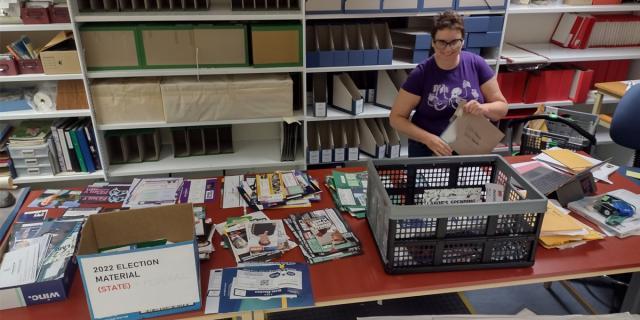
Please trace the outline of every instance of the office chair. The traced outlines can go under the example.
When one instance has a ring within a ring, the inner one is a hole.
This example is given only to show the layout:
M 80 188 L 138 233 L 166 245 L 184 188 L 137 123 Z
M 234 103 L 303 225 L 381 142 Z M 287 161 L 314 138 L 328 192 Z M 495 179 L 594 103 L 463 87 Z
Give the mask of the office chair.
M 564 124 L 576 132 L 570 136 L 526 128 L 522 129 L 519 155 L 535 155 L 540 153 L 541 151 L 555 146 L 576 151 L 583 151 L 590 154 L 592 150 L 592 147 L 596 145 L 596 137 L 588 132 L 573 122 L 564 118 L 553 115 L 538 114 L 520 118 L 512 119 L 507 122 L 507 141 L 509 149 L 509 154 L 514 154 L 513 149 L 514 135 L 521 126 L 532 120 L 545 120 L 549 122 L 555 122 Z
M 640 139 L 637 138 L 640 136 L 640 126 L 638 122 L 640 118 L 640 85 L 632 85 L 626 92 L 620 100 L 613 115 L 610 127 L 610 136 L 614 142 L 622 146 L 633 149 L 635 151 L 633 163 L 633 167 L 640 167 Z

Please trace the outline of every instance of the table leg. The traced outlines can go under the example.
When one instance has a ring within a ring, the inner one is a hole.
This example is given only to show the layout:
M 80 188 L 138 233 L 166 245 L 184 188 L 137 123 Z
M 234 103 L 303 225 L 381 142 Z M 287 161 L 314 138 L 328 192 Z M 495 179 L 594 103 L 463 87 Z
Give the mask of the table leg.
M 253 311 L 253 320 L 265 320 L 265 312 L 261 310 L 255 310 L 257 311 Z
M 629 312 L 633 314 L 637 314 L 640 313 L 640 272 L 633 273 L 621 307 L 621 312 Z

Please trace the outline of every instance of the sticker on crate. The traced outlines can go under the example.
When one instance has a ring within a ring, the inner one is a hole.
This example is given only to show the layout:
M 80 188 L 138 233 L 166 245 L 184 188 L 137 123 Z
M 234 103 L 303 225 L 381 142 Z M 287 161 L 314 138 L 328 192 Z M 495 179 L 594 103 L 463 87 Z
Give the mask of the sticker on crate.
M 486 202 L 502 202 L 504 199 L 504 185 L 493 183 L 488 183 L 485 185 L 486 195 Z
M 467 188 L 463 189 L 428 189 L 423 192 L 424 205 L 449 205 L 458 204 L 477 203 L 482 202 L 481 198 L 482 188 Z

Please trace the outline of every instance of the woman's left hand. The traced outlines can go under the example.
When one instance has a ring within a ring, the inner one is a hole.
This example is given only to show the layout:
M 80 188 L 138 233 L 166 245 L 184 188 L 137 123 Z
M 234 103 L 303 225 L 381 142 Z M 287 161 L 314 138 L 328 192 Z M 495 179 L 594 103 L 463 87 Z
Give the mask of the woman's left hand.
M 476 100 L 470 100 L 464 105 L 463 109 L 465 112 L 480 116 L 485 116 L 485 108 Z

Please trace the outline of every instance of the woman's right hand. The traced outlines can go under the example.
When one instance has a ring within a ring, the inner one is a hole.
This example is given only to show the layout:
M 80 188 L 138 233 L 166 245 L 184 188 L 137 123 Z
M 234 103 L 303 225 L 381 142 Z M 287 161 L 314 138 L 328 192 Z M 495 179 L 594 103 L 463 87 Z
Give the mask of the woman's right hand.
M 438 136 L 429 133 L 427 137 L 423 143 L 431 150 L 433 151 L 434 155 L 441 156 L 452 156 L 452 150 L 450 146 Z

